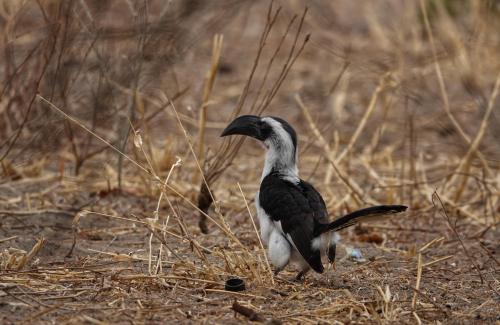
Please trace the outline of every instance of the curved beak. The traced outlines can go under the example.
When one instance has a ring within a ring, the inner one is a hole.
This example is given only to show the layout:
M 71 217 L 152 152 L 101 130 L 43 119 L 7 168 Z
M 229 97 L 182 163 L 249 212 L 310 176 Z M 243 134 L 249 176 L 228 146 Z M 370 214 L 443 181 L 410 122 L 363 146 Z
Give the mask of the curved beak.
M 260 121 L 260 117 L 251 115 L 244 115 L 237 118 L 230 123 L 224 130 L 220 136 L 222 137 L 232 135 L 244 135 L 252 137 L 262 141 L 264 140 L 261 128 L 259 121 Z

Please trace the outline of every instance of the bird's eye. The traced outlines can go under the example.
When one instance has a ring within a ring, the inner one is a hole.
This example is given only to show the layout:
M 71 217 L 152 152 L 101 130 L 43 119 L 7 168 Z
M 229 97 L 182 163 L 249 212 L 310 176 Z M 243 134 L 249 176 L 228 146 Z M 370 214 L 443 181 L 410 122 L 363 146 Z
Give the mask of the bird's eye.
M 267 123 L 263 121 L 259 121 L 258 124 L 259 129 L 262 137 L 264 139 L 266 139 L 271 135 L 272 131 L 272 127 Z

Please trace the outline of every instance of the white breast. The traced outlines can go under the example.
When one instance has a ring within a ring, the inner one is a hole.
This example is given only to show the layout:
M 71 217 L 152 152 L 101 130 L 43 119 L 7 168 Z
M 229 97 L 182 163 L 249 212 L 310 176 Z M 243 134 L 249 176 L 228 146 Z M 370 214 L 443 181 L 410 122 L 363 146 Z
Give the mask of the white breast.
M 265 245 L 268 245 L 271 234 L 275 227 L 270 216 L 268 216 L 264 210 L 260 205 L 259 198 L 259 192 L 256 193 L 255 202 L 256 206 L 257 214 L 259 221 L 261 235 L 261 239 Z

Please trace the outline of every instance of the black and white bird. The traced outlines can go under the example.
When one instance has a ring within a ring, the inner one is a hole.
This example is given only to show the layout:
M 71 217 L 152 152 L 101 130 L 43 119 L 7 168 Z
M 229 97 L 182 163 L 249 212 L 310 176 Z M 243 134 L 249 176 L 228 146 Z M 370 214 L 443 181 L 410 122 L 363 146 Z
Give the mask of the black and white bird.
M 220 136 L 239 135 L 245 135 L 261 141 L 267 149 L 259 192 L 257 192 L 255 200 L 260 225 L 261 239 L 268 248 L 268 258 L 275 268 L 276 275 L 290 262 L 297 264 L 299 272 L 296 279 L 300 280 L 311 268 L 316 272 L 323 273 L 324 269 L 322 257 L 333 263 L 335 259 L 336 243 L 332 236 L 334 232 L 370 218 L 406 211 L 407 207 L 402 205 L 385 205 L 375 206 L 356 211 L 330 222 L 326 206 L 322 197 L 312 185 L 300 178 L 297 166 L 298 156 L 297 136 L 295 130 L 283 119 L 276 117 L 264 117 L 245 115 L 237 118 L 230 123 Z

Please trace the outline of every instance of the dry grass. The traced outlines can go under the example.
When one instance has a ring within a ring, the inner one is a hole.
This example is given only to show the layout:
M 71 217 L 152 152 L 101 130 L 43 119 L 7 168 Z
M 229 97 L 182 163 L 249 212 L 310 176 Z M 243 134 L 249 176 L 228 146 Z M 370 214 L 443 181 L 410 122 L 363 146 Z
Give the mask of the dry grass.
M 305 13 L 303 1 L 276 2 L 271 9 L 267 1 L 224 0 L 217 4 L 201 1 L 0 1 L 2 33 L 0 107 L 0 323 L 150 324 L 171 322 L 238 323 L 249 320 L 270 323 L 498 323 L 500 288 L 499 240 L 500 190 L 499 102 L 500 72 L 500 10 L 496 1 L 395 1 L 313 1 Z M 410 204 L 410 211 L 402 217 L 343 231 L 335 270 L 329 267 L 323 275 L 309 274 L 304 283 L 294 283 L 292 267 L 274 278 L 260 240 L 252 203 L 262 168 L 262 149 L 252 141 L 223 142 L 217 135 L 235 113 L 261 112 L 286 118 L 299 132 L 301 177 L 314 183 L 325 198 L 332 217 L 375 203 Z M 235 275 L 244 279 L 248 290 L 238 293 L 224 291 L 224 281 Z M 199 207 L 200 182 L 213 202 L 211 209 Z M 359 248 L 366 260 L 355 262 L 348 257 L 353 247 Z M 198 227 L 199 214 L 206 219 L 206 235 Z

